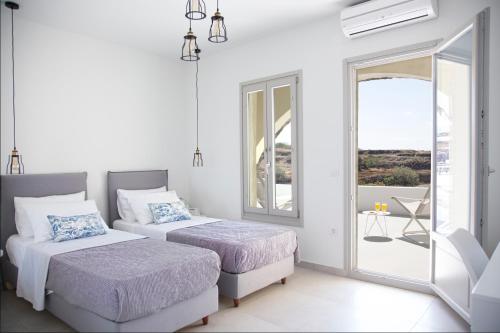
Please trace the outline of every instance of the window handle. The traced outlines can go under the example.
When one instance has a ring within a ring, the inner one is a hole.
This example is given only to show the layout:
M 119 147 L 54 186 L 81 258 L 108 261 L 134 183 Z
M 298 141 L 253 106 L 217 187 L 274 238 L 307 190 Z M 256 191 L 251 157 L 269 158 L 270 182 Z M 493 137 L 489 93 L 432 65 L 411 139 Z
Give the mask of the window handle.
M 272 163 L 268 162 L 266 164 L 266 175 L 269 175 L 271 166 L 271 164 Z

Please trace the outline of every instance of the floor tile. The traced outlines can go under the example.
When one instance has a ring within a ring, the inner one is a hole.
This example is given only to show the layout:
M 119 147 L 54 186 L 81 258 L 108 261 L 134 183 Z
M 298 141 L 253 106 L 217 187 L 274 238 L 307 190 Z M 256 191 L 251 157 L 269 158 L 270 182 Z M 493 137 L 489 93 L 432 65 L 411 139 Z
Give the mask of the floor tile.
M 181 330 L 188 332 L 202 332 L 219 331 L 223 332 L 276 331 L 387 331 L 416 331 L 468 331 L 469 327 L 459 316 L 437 297 L 332 275 L 308 269 L 297 267 L 294 275 L 290 277 L 285 285 L 277 283 L 256 292 L 242 299 L 239 307 L 234 309 L 232 300 L 221 296 L 219 302 L 219 312 L 210 316 L 209 324 L 204 327 L 200 321 Z M 15 296 L 15 291 L 1 292 L 1 331 L 13 331 L 17 332 L 36 331 L 68 332 L 72 329 L 46 311 L 40 312 L 34 311 L 29 303 Z
M 436 298 L 433 302 L 429 308 L 420 319 L 414 329 L 419 329 L 419 327 L 426 327 L 431 329 L 434 331 L 443 331 L 462 332 L 466 332 L 470 330 L 470 326 L 453 310 L 443 301 L 440 299 Z

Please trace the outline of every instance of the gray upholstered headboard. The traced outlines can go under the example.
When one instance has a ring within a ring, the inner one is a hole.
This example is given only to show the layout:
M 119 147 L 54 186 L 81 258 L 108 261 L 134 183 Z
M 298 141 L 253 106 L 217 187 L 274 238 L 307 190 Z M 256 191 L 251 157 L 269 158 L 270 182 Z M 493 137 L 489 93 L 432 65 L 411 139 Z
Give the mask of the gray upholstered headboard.
M 87 172 L 81 172 L 79 173 L 34 174 L 24 175 L 1 175 L 0 182 L 1 191 L 0 204 L 0 216 L 1 246 L 5 251 L 5 245 L 8 238 L 12 235 L 17 233 L 14 217 L 15 217 L 14 201 L 14 197 L 39 197 L 43 196 L 67 194 L 79 192 L 87 190 Z
M 164 186 L 168 187 L 168 170 L 153 170 L 149 171 L 132 171 L 116 172 L 108 171 L 108 217 L 110 226 L 116 220 L 120 218 L 118 213 L 117 204 L 117 189 L 123 189 L 134 190 L 156 188 Z

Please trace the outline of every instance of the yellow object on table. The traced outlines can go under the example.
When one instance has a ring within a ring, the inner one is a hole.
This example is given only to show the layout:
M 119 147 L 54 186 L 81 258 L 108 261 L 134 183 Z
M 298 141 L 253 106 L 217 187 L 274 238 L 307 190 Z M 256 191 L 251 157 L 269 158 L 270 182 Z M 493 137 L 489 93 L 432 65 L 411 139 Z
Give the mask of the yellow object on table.
M 375 211 L 379 212 L 381 208 L 381 203 L 379 202 L 375 202 Z
M 382 212 L 387 212 L 388 206 L 388 204 L 386 203 L 382 203 L 381 210 L 382 208 Z

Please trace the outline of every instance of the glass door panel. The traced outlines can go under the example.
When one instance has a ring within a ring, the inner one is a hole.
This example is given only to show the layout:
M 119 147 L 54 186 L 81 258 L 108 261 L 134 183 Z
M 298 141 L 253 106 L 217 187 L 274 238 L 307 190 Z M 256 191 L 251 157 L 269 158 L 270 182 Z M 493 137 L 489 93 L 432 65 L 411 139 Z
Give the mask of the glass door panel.
M 469 229 L 470 218 L 470 196 L 471 162 L 470 117 L 471 113 L 470 88 L 470 57 L 468 62 L 458 61 L 442 53 L 436 60 L 437 109 L 436 118 L 436 162 L 437 166 L 436 179 L 436 232 L 446 235 L 457 228 Z M 463 38 L 467 38 L 473 32 L 469 31 Z
M 445 237 L 458 228 L 463 228 L 480 239 L 480 222 L 482 214 L 482 177 L 483 159 L 481 131 L 483 126 L 481 114 L 483 109 L 482 92 L 484 73 L 483 55 L 486 41 L 484 37 L 485 12 L 480 12 L 468 27 L 442 44 L 434 55 L 434 122 L 433 199 L 433 228 L 431 234 L 432 265 L 431 286 L 435 292 L 466 320 L 469 320 L 471 286 L 467 271 L 458 253 Z

